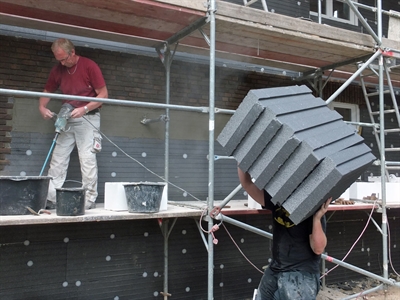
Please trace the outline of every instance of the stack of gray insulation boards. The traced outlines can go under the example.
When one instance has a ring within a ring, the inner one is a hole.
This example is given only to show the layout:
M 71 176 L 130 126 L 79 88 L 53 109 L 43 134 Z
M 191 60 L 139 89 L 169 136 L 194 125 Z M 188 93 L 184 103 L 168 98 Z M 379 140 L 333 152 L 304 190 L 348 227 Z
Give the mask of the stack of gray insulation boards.
M 371 153 L 371 149 L 363 143 L 363 138 L 359 136 L 351 125 L 347 125 L 336 111 L 329 109 L 323 99 L 314 97 L 310 89 L 305 86 L 290 86 L 285 87 L 251 90 L 249 92 L 217 138 L 227 155 L 234 156 L 240 169 L 250 174 L 254 182 L 259 189 L 265 189 L 272 197 L 272 202 L 285 208 L 290 215 L 290 219 L 296 224 L 310 216 L 330 197 L 334 200 L 344 193 L 347 188 L 358 178 L 375 159 Z

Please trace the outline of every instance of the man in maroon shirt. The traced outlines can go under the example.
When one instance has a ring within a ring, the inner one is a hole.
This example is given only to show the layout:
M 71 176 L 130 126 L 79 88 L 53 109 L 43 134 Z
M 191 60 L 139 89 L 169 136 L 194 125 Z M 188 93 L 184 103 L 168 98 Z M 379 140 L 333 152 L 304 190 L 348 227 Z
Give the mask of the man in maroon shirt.
M 74 100 L 63 100 L 63 104 L 68 102 L 73 108 L 66 126 L 67 130 L 60 133 L 55 146 L 49 168 L 48 175 L 52 177 L 50 181 L 46 207 L 55 209 L 56 193 L 56 188 L 61 188 L 66 178 L 71 153 L 76 144 L 81 167 L 82 179 L 82 185 L 86 192 L 86 209 L 92 209 L 96 207 L 95 202 L 98 194 L 97 190 L 98 172 L 96 154 L 101 149 L 100 120 L 100 112 L 101 102 L 86 102 Z M 100 68 L 94 61 L 76 54 L 74 44 L 69 39 L 59 38 L 52 44 L 51 49 L 58 64 L 52 68 L 44 90 L 45 93 L 52 93 L 60 90 L 62 94 L 103 98 L 108 98 L 108 91 Z M 44 119 L 52 119 L 53 113 L 46 107 L 51 98 L 45 97 L 39 97 L 39 111 Z

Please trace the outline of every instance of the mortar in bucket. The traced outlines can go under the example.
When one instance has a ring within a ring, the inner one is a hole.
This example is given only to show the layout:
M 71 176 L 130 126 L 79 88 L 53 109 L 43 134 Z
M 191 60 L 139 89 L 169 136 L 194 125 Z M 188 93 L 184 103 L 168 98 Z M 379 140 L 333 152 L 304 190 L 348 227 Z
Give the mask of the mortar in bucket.
M 163 189 L 166 183 L 160 182 L 134 182 L 130 183 L 124 184 L 125 193 L 127 201 L 128 208 L 128 212 L 133 213 L 154 213 L 159 212 L 162 196 Z
M 49 182 L 51 178 L 50 176 L 0 176 L 0 215 L 22 215 L 31 214 L 27 207 L 36 212 L 45 208 L 48 190 Z
M 59 216 L 77 216 L 85 214 L 85 188 L 56 188 L 56 214 Z

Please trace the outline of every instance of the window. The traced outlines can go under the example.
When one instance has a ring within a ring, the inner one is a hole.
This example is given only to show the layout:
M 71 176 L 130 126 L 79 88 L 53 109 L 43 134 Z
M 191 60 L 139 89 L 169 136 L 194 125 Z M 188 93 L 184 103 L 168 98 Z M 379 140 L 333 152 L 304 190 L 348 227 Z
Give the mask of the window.
M 353 25 L 358 25 L 358 20 L 356 16 L 348 4 L 342 1 L 338 0 L 310 0 L 310 14 L 314 16 L 318 16 L 318 3 L 321 2 L 321 17 L 324 18 L 338 21 L 352 24 Z
M 336 111 L 341 115 L 342 115 L 344 121 L 353 122 L 359 122 L 360 120 L 360 116 L 359 109 L 358 105 L 354 104 L 335 102 L 333 101 L 328 104 L 328 107 Z M 355 128 L 356 131 L 360 134 L 361 134 L 361 126 L 356 125 L 352 124 Z

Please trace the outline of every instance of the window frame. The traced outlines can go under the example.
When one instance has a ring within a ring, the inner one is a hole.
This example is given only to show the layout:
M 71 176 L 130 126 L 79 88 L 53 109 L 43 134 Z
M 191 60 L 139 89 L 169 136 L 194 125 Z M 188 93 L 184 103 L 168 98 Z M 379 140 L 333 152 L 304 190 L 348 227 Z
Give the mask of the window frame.
M 339 1 L 337 0 L 321 0 L 326 2 L 326 14 L 321 13 L 321 18 L 328 19 L 330 20 L 348 24 L 356 26 L 358 26 L 358 19 L 355 13 L 350 8 L 350 20 L 340 18 L 336 17 L 333 16 L 334 12 L 333 11 L 333 5 L 334 1 Z M 310 10 L 310 15 L 318 17 L 318 12 L 315 12 Z M 354 0 L 352 1 L 358 2 L 358 0 Z
M 336 108 L 346 109 L 350 110 L 350 116 L 351 120 L 346 120 L 342 119 L 345 121 L 356 122 L 354 123 L 360 122 L 360 112 L 359 105 L 355 104 L 339 102 L 333 102 L 335 101 L 328 103 L 328 107 L 333 110 Z M 351 124 L 360 135 L 361 133 L 361 126 L 353 124 Z

